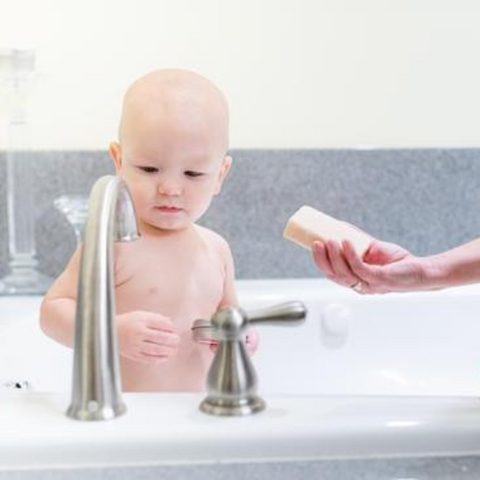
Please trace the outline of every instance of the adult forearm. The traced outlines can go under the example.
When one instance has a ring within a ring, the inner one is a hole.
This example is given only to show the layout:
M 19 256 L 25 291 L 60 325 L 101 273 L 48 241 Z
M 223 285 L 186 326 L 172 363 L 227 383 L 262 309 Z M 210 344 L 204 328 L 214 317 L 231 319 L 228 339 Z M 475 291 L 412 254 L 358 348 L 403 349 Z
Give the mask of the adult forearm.
M 425 258 L 426 266 L 426 283 L 433 289 L 443 288 L 480 282 L 480 238 L 479 238 L 465 244 L 445 252 Z

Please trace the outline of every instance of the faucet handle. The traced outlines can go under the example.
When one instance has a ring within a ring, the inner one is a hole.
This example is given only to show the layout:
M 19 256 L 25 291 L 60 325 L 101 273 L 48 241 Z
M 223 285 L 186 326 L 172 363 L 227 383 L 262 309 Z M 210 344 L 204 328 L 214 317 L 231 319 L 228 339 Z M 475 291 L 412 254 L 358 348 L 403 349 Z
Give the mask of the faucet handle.
M 303 323 L 306 317 L 307 310 L 304 304 L 298 301 L 292 301 L 269 307 L 253 310 L 247 312 L 241 308 L 229 307 L 220 310 L 215 313 L 210 320 L 199 319 L 195 321 L 192 327 L 193 339 L 199 343 L 209 343 L 213 340 L 240 339 L 242 332 L 246 329 L 249 324 L 262 324 L 294 326 Z
M 262 398 L 257 395 L 257 379 L 255 371 L 243 342 L 243 332 L 249 324 L 273 324 L 296 325 L 304 321 L 307 310 L 302 302 L 289 302 L 276 306 L 253 311 L 248 313 L 239 308 L 225 308 L 214 314 L 209 323 L 201 320 L 196 321 L 192 329 L 195 340 L 203 342 L 207 335 L 218 340 L 219 344 L 207 377 L 207 396 L 200 405 L 200 410 L 208 414 L 226 416 L 251 414 L 262 411 L 265 407 L 265 403 Z M 201 333 L 201 329 L 209 329 L 209 331 Z
M 305 321 L 307 310 L 304 304 L 299 301 L 293 301 L 280 304 L 275 306 L 253 310 L 246 313 L 247 317 L 247 322 L 250 324 L 266 324 L 292 326 L 299 325 Z

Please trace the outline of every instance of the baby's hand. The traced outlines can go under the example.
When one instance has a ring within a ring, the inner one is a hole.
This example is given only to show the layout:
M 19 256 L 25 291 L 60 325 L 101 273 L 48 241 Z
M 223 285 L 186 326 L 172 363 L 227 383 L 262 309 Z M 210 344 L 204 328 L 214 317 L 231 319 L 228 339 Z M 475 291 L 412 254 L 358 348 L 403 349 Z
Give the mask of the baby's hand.
M 133 311 L 121 315 L 117 315 L 116 321 L 120 354 L 126 358 L 148 364 L 158 364 L 162 363 L 177 352 L 180 339 L 179 335 L 175 333 L 175 327 L 169 318 L 155 313 L 144 311 Z
M 247 351 L 248 352 L 250 356 L 254 355 L 258 348 L 259 342 L 259 336 L 256 329 L 252 327 L 250 327 L 247 331 L 245 339 L 245 344 Z
M 247 352 L 251 356 L 255 353 L 258 347 L 259 343 L 259 337 L 257 331 L 253 327 L 249 327 L 247 331 L 244 342 Z M 215 353 L 218 347 L 218 341 L 212 340 L 209 346 L 210 346 L 211 351 Z

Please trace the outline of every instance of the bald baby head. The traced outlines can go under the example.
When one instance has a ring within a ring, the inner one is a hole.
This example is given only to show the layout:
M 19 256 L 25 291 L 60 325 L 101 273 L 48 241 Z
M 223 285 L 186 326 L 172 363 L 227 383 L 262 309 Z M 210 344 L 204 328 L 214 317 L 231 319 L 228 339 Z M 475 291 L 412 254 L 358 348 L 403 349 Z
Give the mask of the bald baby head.
M 169 69 L 154 71 L 142 77 L 131 85 L 125 94 L 119 130 L 119 138 L 122 148 L 136 148 L 140 145 L 144 148 L 154 150 L 159 147 L 171 149 L 177 147 L 181 150 L 191 148 L 199 151 L 198 156 L 209 152 L 213 155 L 224 156 L 228 148 L 228 107 L 225 97 L 215 85 L 205 78 L 193 72 L 184 70 Z

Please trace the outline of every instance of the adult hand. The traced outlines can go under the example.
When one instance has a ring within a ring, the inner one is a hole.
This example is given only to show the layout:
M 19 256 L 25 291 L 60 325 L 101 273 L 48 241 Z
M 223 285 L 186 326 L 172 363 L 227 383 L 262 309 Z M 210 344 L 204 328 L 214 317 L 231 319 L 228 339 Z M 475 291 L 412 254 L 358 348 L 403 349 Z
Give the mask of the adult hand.
M 312 250 L 314 260 L 317 266 L 325 275 L 329 279 L 341 285 L 352 288 L 359 293 L 364 294 L 398 292 L 422 289 L 426 276 L 426 259 L 414 256 L 405 249 L 396 244 L 380 241 L 372 238 L 372 242 L 362 259 L 356 252 L 351 242 L 346 240 L 340 243 L 330 240 L 325 243 L 319 242 L 314 242 Z

